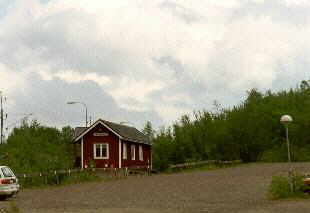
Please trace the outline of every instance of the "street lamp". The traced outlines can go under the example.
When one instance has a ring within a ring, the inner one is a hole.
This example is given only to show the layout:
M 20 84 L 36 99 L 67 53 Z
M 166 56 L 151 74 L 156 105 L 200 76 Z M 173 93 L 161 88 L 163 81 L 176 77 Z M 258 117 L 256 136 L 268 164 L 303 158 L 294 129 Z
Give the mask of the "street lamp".
M 86 117 L 85 126 L 87 127 L 88 122 L 87 109 L 87 105 L 85 103 L 81 102 L 77 102 L 71 101 L 72 102 L 68 102 L 66 103 L 71 105 L 74 104 L 81 104 L 85 107 Z
M 291 160 L 290 149 L 290 145 L 288 135 L 288 127 L 289 123 L 293 121 L 292 117 L 289 115 L 283 115 L 282 117 L 281 115 L 280 122 L 285 126 L 286 130 L 286 139 L 287 143 L 288 157 L 288 161 L 290 164 Z M 293 176 L 293 170 L 294 169 L 290 168 L 289 175 L 289 182 L 291 193 L 295 192 L 294 191 Z
M 293 121 L 292 117 L 289 115 L 283 115 L 282 117 L 281 115 L 280 122 L 285 126 L 286 130 L 286 139 L 287 143 L 288 155 L 288 162 L 291 162 L 290 146 L 288 135 L 288 127 L 289 123 Z

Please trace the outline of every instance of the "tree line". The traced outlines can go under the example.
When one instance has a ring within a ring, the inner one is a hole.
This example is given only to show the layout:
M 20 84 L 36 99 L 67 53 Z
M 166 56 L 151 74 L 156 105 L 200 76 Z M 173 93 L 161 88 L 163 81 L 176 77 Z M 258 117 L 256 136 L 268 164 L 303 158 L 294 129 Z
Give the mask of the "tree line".
M 155 134 L 151 127 L 151 123 L 147 123 L 144 129 L 144 133 L 150 136 L 153 142 L 153 158 L 154 168 L 161 170 L 167 168 L 169 164 L 174 164 L 194 161 L 207 160 L 241 160 L 244 162 L 250 162 L 263 161 L 272 162 L 287 161 L 287 150 L 285 136 L 285 128 L 279 122 L 281 116 L 285 114 L 291 115 L 294 120 L 289 126 L 289 132 L 293 161 L 310 161 L 310 81 L 303 81 L 294 89 L 284 90 L 277 92 L 268 91 L 263 93 L 255 89 L 248 91 L 245 100 L 236 106 L 229 108 L 223 108 L 215 101 L 215 110 L 210 110 L 194 111 L 192 115 L 183 115 L 172 125 L 167 127 L 163 127 Z
M 40 172 L 47 172 L 53 170 L 72 168 L 74 164 L 74 157 L 72 140 L 74 131 L 70 126 L 64 127 L 60 130 L 56 128 L 44 126 L 35 121 L 29 123 L 25 122 L 19 127 L 13 129 L 13 130 L 7 139 L 6 143 L 0 145 L 1 164 L 10 166 L 16 173 L 25 172 L 25 173 Z

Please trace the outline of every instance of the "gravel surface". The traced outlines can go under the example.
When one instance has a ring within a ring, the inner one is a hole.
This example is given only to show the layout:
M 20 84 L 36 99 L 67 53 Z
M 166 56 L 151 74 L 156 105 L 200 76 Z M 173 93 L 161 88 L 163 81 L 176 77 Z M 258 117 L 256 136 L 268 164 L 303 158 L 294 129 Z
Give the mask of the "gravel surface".
M 126 179 L 104 182 L 96 182 L 41 189 L 29 189 L 21 191 L 17 197 L 10 200 L 1 202 L 0 207 L 9 205 L 10 202 L 15 202 L 22 212 L 72 212 L 137 213 L 143 212 L 150 213 L 190 212 L 219 213 L 272 213 L 276 212 L 287 213 L 285 212 L 303 213 L 310 212 L 310 200 L 274 201 L 267 200 L 267 187 L 270 182 L 273 175 L 286 174 L 291 165 L 284 163 L 274 163 L 272 164 L 250 164 L 229 168 L 210 171 L 205 171 L 170 174 L 165 174 L 142 177 L 130 177 Z M 299 171 L 310 173 L 310 163 L 293 163 L 292 166 Z

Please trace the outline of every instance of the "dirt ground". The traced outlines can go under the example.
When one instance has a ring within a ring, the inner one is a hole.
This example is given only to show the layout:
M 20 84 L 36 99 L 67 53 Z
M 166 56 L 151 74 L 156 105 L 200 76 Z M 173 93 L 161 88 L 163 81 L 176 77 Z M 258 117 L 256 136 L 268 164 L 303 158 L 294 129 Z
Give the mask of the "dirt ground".
M 122 180 L 103 182 L 96 182 L 41 189 L 30 189 L 22 190 L 17 197 L 10 200 L 1 202 L 0 207 L 9 205 L 10 202 L 14 202 L 20 208 L 22 212 L 34 212 L 41 213 L 60 212 L 127 213 L 157 213 L 161 212 L 166 213 L 174 212 L 205 213 L 271 213 L 277 212 L 286 213 L 290 212 L 299 213 L 305 213 L 310 212 L 310 200 L 273 201 L 267 200 L 267 187 L 270 182 L 273 175 L 286 174 L 291 165 L 284 163 L 276 163 L 272 164 L 251 164 L 218 170 L 156 175 L 143 177 L 131 177 Z M 305 172 L 310 173 L 310 163 L 293 163 L 292 166 L 301 172 Z

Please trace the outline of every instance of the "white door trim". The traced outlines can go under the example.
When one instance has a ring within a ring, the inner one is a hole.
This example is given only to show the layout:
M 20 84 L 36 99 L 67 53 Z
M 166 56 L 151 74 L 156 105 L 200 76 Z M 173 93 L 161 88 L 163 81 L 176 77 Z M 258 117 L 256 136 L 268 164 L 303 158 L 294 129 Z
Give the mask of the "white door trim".
M 121 163 L 122 157 L 121 153 L 123 153 L 121 151 L 122 147 L 121 138 L 119 138 L 119 168 L 122 168 L 122 164 Z
M 85 168 L 84 167 L 83 162 L 83 136 L 81 139 L 81 169 Z

